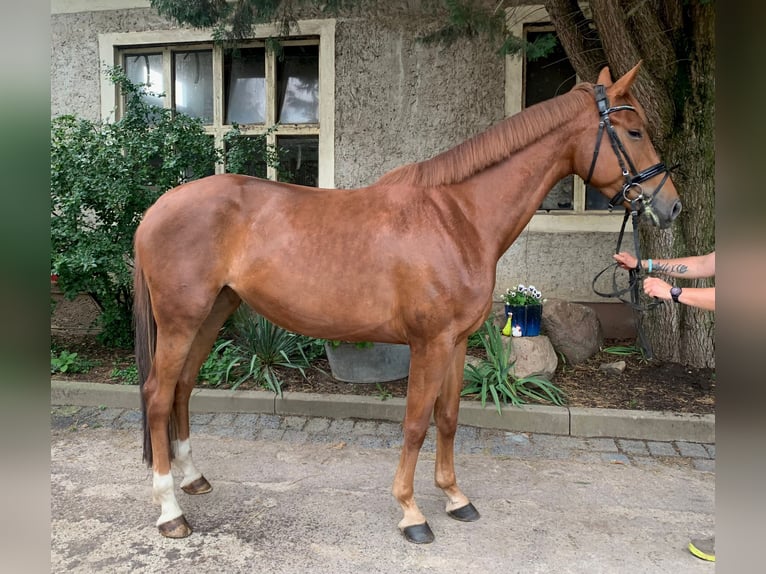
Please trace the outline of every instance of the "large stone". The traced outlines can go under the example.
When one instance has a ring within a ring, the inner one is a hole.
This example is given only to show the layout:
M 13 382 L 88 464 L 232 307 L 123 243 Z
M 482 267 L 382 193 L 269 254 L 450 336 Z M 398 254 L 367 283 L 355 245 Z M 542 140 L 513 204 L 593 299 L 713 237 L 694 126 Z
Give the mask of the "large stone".
M 545 302 L 542 319 L 542 329 L 550 339 L 556 351 L 562 354 L 570 364 L 578 364 L 593 356 L 600 348 L 603 342 L 603 331 L 596 312 L 590 307 L 581 304 L 555 299 L 550 299 Z
M 549 338 L 543 335 L 532 337 L 504 337 L 504 344 L 511 344 L 511 359 L 515 361 L 513 371 L 515 378 L 521 378 L 536 375 L 549 380 L 553 379 L 558 363 L 558 357 Z

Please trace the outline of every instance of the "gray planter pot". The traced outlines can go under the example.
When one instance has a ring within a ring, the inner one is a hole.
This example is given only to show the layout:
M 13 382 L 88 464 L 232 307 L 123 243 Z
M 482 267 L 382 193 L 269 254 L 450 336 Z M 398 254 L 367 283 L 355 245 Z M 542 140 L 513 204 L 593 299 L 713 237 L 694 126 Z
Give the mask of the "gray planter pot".
M 408 376 L 410 360 L 410 349 L 408 345 L 381 343 L 376 342 L 370 347 L 359 348 L 352 343 L 342 343 L 336 347 L 326 342 L 325 348 L 333 378 L 343 382 L 362 383 L 376 383 L 402 379 Z

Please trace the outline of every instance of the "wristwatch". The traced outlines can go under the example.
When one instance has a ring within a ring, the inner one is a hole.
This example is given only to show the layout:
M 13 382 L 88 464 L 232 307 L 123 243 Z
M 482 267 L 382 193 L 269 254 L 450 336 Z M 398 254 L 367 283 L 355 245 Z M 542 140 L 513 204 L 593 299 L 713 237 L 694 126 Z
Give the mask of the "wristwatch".
M 670 293 L 672 299 L 675 303 L 679 303 L 679 298 L 682 292 L 682 288 L 675 286 L 671 288 Z

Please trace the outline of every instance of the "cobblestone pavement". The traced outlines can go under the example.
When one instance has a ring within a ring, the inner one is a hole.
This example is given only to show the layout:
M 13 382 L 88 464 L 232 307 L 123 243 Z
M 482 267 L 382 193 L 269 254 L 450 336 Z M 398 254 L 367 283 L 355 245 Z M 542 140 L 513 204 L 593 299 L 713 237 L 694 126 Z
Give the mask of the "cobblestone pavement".
M 455 441 L 455 453 L 482 454 L 521 458 L 567 459 L 583 462 L 603 462 L 615 464 L 644 466 L 664 463 L 686 466 L 705 472 L 715 472 L 715 445 L 677 441 L 665 442 L 608 438 L 582 438 L 459 426 Z M 386 421 L 318 418 L 267 414 L 223 413 L 198 413 L 190 415 L 192 438 L 198 433 L 254 440 L 260 439 L 283 441 L 291 443 L 340 443 L 353 444 L 363 448 L 400 448 L 402 443 L 401 424 Z M 141 412 L 128 409 L 67 406 L 54 406 L 52 410 L 52 428 L 105 427 L 120 429 L 140 428 Z M 435 453 L 435 430 L 432 424 L 421 451 Z

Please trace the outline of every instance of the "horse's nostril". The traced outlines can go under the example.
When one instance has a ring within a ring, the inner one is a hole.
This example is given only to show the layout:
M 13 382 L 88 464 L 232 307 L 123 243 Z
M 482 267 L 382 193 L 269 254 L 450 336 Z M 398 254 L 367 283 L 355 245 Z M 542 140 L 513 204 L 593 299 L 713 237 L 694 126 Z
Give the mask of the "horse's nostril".
M 682 209 L 682 205 L 680 200 L 678 200 L 673 204 L 671 212 L 671 219 L 675 219 L 680 213 Z

